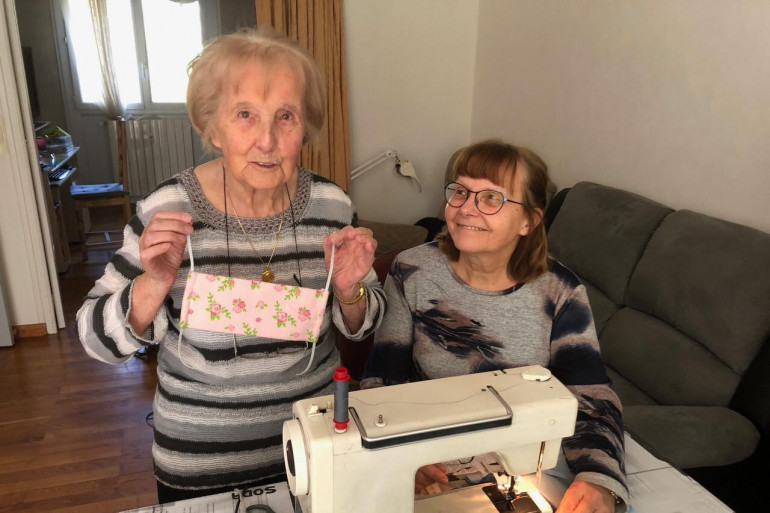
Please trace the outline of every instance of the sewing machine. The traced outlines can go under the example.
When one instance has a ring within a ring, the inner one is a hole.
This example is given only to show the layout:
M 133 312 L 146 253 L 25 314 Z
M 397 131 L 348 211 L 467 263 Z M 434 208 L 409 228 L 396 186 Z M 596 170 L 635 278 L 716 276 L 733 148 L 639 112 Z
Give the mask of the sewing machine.
M 333 418 L 333 395 L 297 401 L 293 407 L 293 419 L 284 423 L 283 432 L 284 455 L 289 487 L 304 513 L 358 512 L 362 513 L 415 512 L 414 480 L 417 469 L 428 464 L 494 452 L 509 476 L 518 476 L 553 467 L 556 463 L 562 438 L 573 434 L 577 412 L 577 401 L 569 390 L 540 366 L 524 367 L 352 392 L 347 396 L 351 422 L 343 432 Z

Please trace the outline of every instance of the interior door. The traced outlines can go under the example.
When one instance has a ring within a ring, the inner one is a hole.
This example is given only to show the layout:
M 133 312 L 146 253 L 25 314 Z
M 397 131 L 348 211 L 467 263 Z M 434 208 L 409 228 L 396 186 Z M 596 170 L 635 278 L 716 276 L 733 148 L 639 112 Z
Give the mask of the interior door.
M 48 219 L 48 210 L 43 187 L 48 187 L 39 169 L 33 133 L 33 124 L 27 95 L 22 53 L 13 1 L 0 0 L 0 174 L 3 178 L 3 185 L 0 190 L 0 258 L 8 311 L 14 324 L 35 324 L 45 322 L 47 333 L 55 333 L 57 329 L 65 326 Z

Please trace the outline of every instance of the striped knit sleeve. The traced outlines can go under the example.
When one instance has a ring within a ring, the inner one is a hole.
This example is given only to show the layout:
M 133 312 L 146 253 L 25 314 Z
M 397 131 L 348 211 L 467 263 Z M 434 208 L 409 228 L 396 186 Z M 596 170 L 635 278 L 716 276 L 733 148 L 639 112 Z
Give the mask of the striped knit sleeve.
M 369 272 L 362 282 L 364 286 L 366 306 L 366 311 L 363 323 L 357 332 L 351 333 L 348 329 L 343 320 L 341 308 L 336 298 L 333 301 L 332 313 L 335 325 L 344 337 L 354 341 L 362 340 L 372 334 L 379 326 L 385 311 L 385 294 L 374 270 L 371 268 Z
M 612 491 L 628 503 L 628 493 L 625 475 L 625 465 L 624 436 L 620 400 L 612 389 L 601 359 L 599 345 L 585 288 L 575 279 L 574 286 L 567 289 L 554 307 L 554 313 L 551 337 L 551 369 L 555 376 L 572 391 L 578 401 L 578 413 L 574 435 L 563 440 L 563 448 L 567 462 L 576 479 L 602 486 Z
M 143 273 L 139 258 L 138 240 L 151 213 L 146 213 L 143 208 L 143 202 L 138 202 L 137 213 L 123 230 L 124 240 L 123 245 L 113 256 L 107 265 L 104 273 L 87 295 L 84 303 L 77 313 L 76 324 L 79 338 L 89 356 L 107 363 L 118 364 L 127 361 L 137 351 L 143 347 L 160 341 L 165 336 L 168 326 L 165 306 L 161 307 L 153 321 L 144 333 L 138 335 L 127 323 L 130 310 L 132 289 L 135 279 Z
M 376 332 L 370 355 L 365 367 L 360 387 L 364 389 L 405 383 L 411 380 L 413 373 L 412 349 L 414 344 L 413 330 L 414 326 L 412 308 L 406 298 L 404 287 L 404 277 L 401 265 L 397 256 L 390 267 L 385 283 L 384 289 L 387 299 L 388 310 L 380 328 Z M 414 270 L 413 266 L 405 265 L 408 274 Z
M 333 322 L 343 337 L 353 341 L 359 341 L 373 334 L 380 324 L 385 314 L 386 304 L 385 294 L 374 269 L 372 267 L 362 281 L 365 293 L 366 309 L 364 320 L 360 328 L 354 333 L 350 332 L 343 319 L 340 305 L 335 297 L 332 302 L 332 314 Z M 334 206 L 334 200 L 345 206 L 339 210 L 347 213 L 344 223 L 358 228 L 358 219 L 355 206 L 347 195 L 334 183 L 316 176 L 316 181 L 325 184 L 330 193 L 326 203 Z M 342 229 L 344 224 L 337 228 Z

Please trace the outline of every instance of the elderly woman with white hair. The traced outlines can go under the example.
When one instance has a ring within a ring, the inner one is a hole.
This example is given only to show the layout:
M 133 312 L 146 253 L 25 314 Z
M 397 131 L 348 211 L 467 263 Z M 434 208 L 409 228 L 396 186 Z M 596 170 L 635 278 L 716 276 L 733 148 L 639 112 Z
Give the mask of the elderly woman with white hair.
M 337 185 L 297 165 L 302 146 L 318 133 L 324 121 L 324 90 L 318 70 L 310 57 L 293 42 L 275 34 L 249 30 L 216 38 L 191 64 L 187 103 L 189 115 L 205 146 L 221 153 L 221 157 L 184 171 L 160 185 L 137 205 L 137 213 L 126 228 L 124 241 L 89 294 L 77 317 L 78 334 L 88 354 L 100 360 L 119 365 L 145 346 L 159 344 L 154 419 L 153 459 L 160 503 L 283 480 L 282 423 L 291 416 L 291 403 L 302 398 L 332 393 L 332 373 L 340 363 L 331 328 L 333 323 L 345 337 L 357 340 L 374 332 L 384 311 L 384 295 L 372 267 L 376 245 L 370 230 L 356 227 L 356 212 L 348 196 Z M 301 306 L 286 306 L 295 299 Z

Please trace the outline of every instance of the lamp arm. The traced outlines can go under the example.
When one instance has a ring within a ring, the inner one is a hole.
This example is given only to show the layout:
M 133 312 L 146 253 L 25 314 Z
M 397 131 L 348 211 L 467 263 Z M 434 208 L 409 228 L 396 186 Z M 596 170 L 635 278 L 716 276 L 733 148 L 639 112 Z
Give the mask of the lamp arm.
M 353 180 L 357 178 L 370 170 L 376 165 L 389 158 L 396 158 L 398 161 L 398 156 L 394 150 L 389 149 L 371 158 L 351 171 L 350 179 Z

